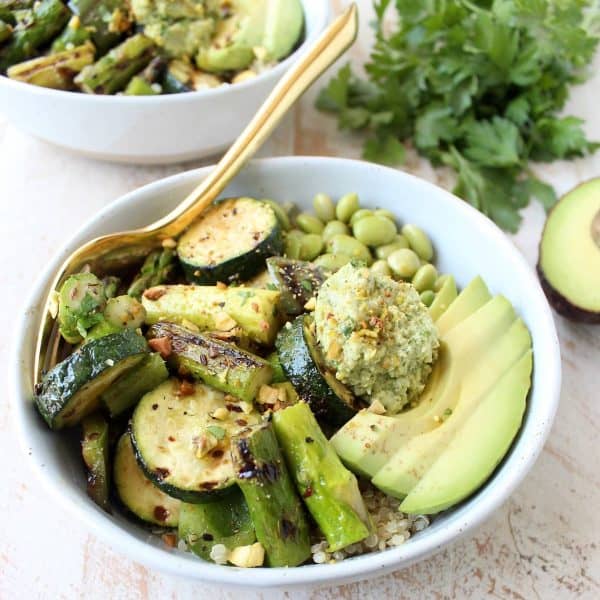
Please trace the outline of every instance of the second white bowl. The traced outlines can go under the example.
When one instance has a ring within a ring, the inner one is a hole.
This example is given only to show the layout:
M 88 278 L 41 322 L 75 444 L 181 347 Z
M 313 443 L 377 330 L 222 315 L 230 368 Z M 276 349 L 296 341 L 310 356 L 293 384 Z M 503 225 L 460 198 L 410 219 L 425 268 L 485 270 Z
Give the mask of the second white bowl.
M 171 163 L 215 155 L 230 146 L 254 115 L 284 73 L 315 40 L 326 26 L 329 14 L 329 3 L 322 0 L 302 0 L 305 17 L 305 36 L 302 45 L 291 55 L 273 68 L 246 82 L 202 91 L 156 96 L 102 96 L 48 89 L 12 80 L 0 75 L 0 111 L 19 128 L 46 141 L 93 158 L 122 162 L 153 164 Z

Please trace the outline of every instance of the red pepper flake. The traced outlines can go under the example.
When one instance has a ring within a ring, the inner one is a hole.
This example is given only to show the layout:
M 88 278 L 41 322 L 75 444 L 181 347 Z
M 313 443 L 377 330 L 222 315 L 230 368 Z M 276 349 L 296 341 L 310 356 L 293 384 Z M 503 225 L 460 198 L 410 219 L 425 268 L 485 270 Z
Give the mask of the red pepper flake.
M 172 436 L 168 436 L 168 441 L 173 442 L 177 441 L 176 440 L 176 438 Z
M 303 498 L 308 498 L 312 496 L 313 494 L 313 490 L 311 486 L 307 487 L 303 494 Z
M 154 471 L 156 478 L 160 480 L 161 481 L 163 480 L 170 475 L 170 473 L 169 469 L 157 467 Z
M 153 512 L 154 516 L 157 520 L 162 522 L 166 521 L 166 520 L 169 515 L 169 510 L 164 507 L 159 505 L 155 507 Z
M 255 311 L 254 312 L 258 313 L 260 309 L 259 310 L 259 306 L 256 302 L 252 302 L 251 304 L 251 308 Z
M 238 419 L 234 422 L 238 425 L 241 426 L 245 426 L 247 425 L 247 421 L 243 419 Z
M 243 410 L 240 406 L 233 404 L 229 404 L 229 402 L 226 406 L 227 410 L 232 411 L 230 412 L 235 412 L 239 413 L 243 412 Z
M 163 287 L 153 287 L 155 288 L 150 288 L 146 290 L 143 294 L 144 298 L 145 298 L 151 301 L 155 301 L 162 297 L 162 296 L 166 294 L 166 289 Z
M 172 346 L 170 337 L 161 337 L 159 338 L 154 338 L 149 340 L 148 343 L 151 349 L 160 353 L 161 357 L 164 359 L 168 358 L 172 351 Z
M 260 323 L 260 327 L 263 331 L 267 331 L 271 328 L 270 327 L 269 323 L 265 321 L 261 321 Z
M 193 395 L 195 391 L 195 387 L 194 384 L 186 380 L 181 380 L 177 394 L 179 396 L 186 396 Z

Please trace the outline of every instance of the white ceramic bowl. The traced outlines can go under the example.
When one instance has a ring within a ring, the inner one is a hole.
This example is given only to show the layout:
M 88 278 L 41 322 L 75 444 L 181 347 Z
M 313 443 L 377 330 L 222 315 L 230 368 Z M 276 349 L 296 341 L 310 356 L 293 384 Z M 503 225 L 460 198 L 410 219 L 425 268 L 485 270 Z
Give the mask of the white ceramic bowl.
M 246 195 L 295 201 L 301 208 L 308 209 L 314 193 L 326 191 L 336 198 L 349 191 L 358 191 L 363 206 L 379 206 L 394 211 L 401 221 L 419 224 L 429 233 L 434 243 L 441 271 L 453 273 L 462 287 L 477 274 L 482 275 L 493 292 L 505 294 L 528 325 L 533 339 L 535 362 L 533 385 L 523 426 L 509 454 L 485 486 L 467 501 L 436 518 L 430 527 L 416 535 L 401 547 L 346 560 L 334 565 L 314 565 L 297 568 L 245 570 L 206 563 L 190 554 L 167 549 L 161 540 L 117 514 L 108 516 L 86 496 L 83 470 L 76 446 L 63 434 L 49 431 L 33 407 L 30 377 L 35 334 L 38 326 L 40 303 L 51 275 L 68 252 L 94 236 L 144 225 L 165 214 L 208 173 L 208 168 L 183 173 L 146 186 L 115 201 L 74 235 L 46 270 L 24 311 L 17 333 L 11 372 L 12 394 L 20 437 L 32 464 L 53 493 L 73 516 L 74 524 L 82 523 L 120 551 L 152 568 L 191 578 L 228 585 L 292 587 L 360 579 L 404 567 L 431 554 L 482 522 L 504 502 L 529 471 L 541 450 L 552 423 L 559 397 L 561 367 L 558 342 L 550 309 L 533 272 L 513 245 L 495 225 L 468 205 L 440 188 L 405 173 L 363 162 L 328 158 L 291 157 L 260 160 L 247 167 L 227 189 L 223 195 Z
M 0 76 L 0 111 L 19 128 L 46 141 L 94 158 L 122 162 L 154 164 L 176 162 L 215 155 L 229 146 L 238 136 L 285 72 L 314 41 L 327 25 L 330 3 L 323 0 L 302 0 L 305 16 L 305 36 L 303 44 L 291 55 L 273 68 L 246 82 L 197 92 L 156 96 L 104 96 L 60 91 L 30 85 Z

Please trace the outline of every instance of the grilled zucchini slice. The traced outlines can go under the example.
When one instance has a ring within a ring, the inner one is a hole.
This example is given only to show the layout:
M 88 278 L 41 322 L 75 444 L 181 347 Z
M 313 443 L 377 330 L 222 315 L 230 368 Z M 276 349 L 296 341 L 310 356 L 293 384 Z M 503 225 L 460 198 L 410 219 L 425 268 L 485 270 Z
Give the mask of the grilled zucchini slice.
M 286 327 L 282 328 L 276 340 L 276 346 L 280 362 L 287 379 L 291 382 L 300 398 L 309 404 L 315 416 L 322 418 L 334 425 L 342 425 L 352 417 L 358 410 L 358 401 L 346 386 L 336 379 L 335 374 L 326 368 L 311 328 L 313 321 L 310 315 L 300 315 L 291 324 L 290 328 Z
M 232 397 L 199 383 L 194 384 L 171 378 L 143 397 L 134 411 L 131 422 L 131 435 L 138 462 L 147 476 L 166 493 L 185 502 L 196 503 L 212 501 L 235 483 L 235 475 L 230 454 L 231 438 L 247 427 L 260 421 L 260 415 L 245 403 L 239 403 Z
M 36 390 L 35 401 L 38 410 L 52 430 L 75 425 L 99 407 L 100 397 L 115 380 L 128 370 L 138 364 L 149 351 L 146 340 L 131 329 L 126 329 L 120 332 L 104 336 L 85 344 L 46 374 Z
M 107 422 L 98 412 L 85 418 L 82 423 L 82 432 L 81 445 L 82 457 L 86 468 L 88 496 L 105 511 L 110 512 L 109 497 L 109 427 Z
M 218 340 L 206 335 L 193 332 L 176 324 L 167 322 L 160 322 L 150 327 L 147 338 L 168 338 L 171 350 L 167 359 L 170 365 L 175 368 L 180 375 L 189 375 L 196 380 L 200 380 L 217 389 L 235 396 L 249 403 L 253 401 L 259 388 L 271 381 L 273 372 L 267 361 L 230 343 Z
M 297 315 L 305 312 L 305 304 L 314 297 L 329 274 L 325 269 L 309 262 L 278 257 L 272 257 L 267 260 L 267 268 L 277 288 L 281 292 L 280 305 L 282 311 L 290 315 Z
M 137 463 L 129 433 L 125 433 L 120 437 L 115 453 L 113 477 L 118 497 L 126 508 L 144 522 L 167 527 L 177 527 L 179 521 L 180 501 L 164 493 L 147 478 Z
M 282 253 L 283 248 L 282 229 L 273 208 L 266 203 L 250 198 L 243 197 L 227 199 L 213 205 L 180 237 L 177 248 L 177 254 L 187 279 L 192 283 L 209 285 L 219 282 L 229 283 L 249 279 L 265 268 L 265 258 Z

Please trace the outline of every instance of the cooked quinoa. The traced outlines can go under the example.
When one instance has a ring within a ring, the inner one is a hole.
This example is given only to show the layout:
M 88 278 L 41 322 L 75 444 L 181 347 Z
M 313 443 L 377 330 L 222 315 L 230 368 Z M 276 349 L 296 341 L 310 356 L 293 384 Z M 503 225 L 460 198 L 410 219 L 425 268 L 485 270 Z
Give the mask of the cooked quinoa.
M 316 334 L 327 364 L 335 371 L 338 379 L 352 388 L 353 392 L 370 403 L 380 402 L 389 414 L 397 413 L 421 393 L 437 355 L 439 344 L 436 328 L 427 308 L 421 301 L 418 293 L 411 284 L 395 281 L 388 277 L 375 274 L 366 267 L 358 267 L 347 264 L 325 282 L 317 296 L 315 312 Z

